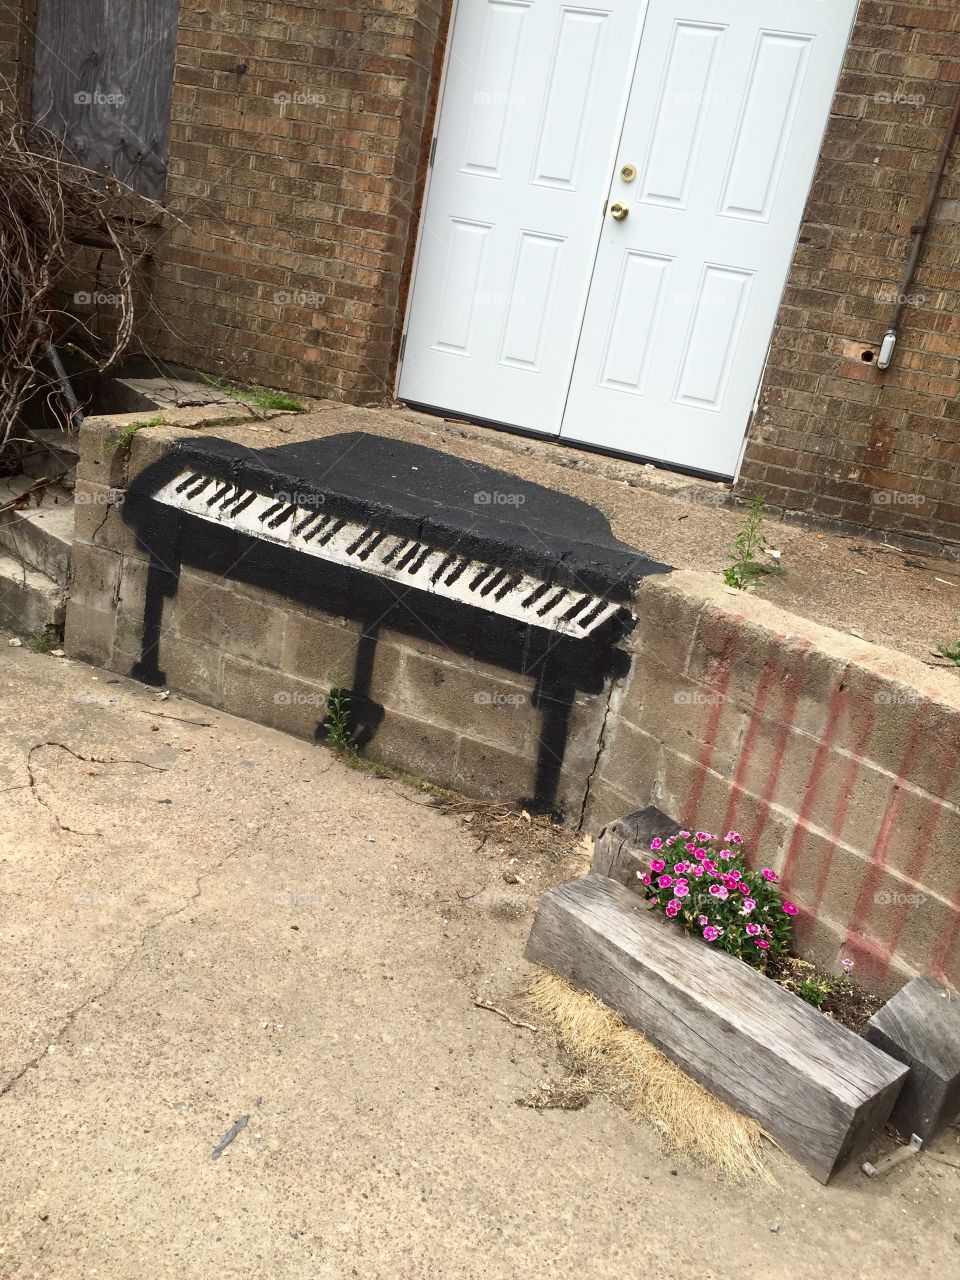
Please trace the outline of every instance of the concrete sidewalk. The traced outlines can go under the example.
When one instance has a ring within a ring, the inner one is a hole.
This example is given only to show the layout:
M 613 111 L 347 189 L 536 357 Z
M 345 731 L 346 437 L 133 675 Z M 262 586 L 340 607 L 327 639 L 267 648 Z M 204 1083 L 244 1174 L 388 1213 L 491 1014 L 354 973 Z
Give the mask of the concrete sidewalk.
M 79 664 L 11 648 L 0 635 L 0 866 L 3 999 L 0 1008 L 0 1274 L 4 1279 L 365 1277 L 401 1280 L 434 1277 L 810 1277 L 882 1274 L 892 1254 L 910 1259 L 911 1277 L 945 1276 L 960 1263 L 960 1170 L 920 1158 L 875 1185 L 851 1169 L 825 1190 L 774 1152 L 777 1191 L 743 1191 L 661 1153 L 656 1136 L 601 1099 L 578 1111 L 539 1112 L 514 1104 L 543 1081 L 564 1076 L 551 1042 L 474 1006 L 477 995 L 505 1005 L 529 975 L 520 955 L 536 899 L 550 885 L 578 872 L 567 841 L 556 852 L 471 836 L 469 823 L 429 807 L 416 791 L 342 766 L 322 749 Z M 243 1115 L 250 1120 L 217 1160 L 212 1150 Z M 959 1158 L 953 1130 L 934 1149 Z M 504 882 L 508 864 L 523 883 Z

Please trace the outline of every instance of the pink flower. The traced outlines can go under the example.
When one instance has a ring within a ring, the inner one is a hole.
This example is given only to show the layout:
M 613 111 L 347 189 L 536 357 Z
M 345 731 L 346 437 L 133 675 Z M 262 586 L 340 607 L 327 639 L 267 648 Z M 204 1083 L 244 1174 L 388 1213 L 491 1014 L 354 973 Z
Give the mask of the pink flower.
M 690 891 L 687 882 L 679 879 L 674 886 L 674 893 L 676 898 L 682 898 L 688 896 Z
M 794 916 L 798 914 L 798 910 L 797 906 L 789 902 L 784 901 L 782 905 L 784 913 L 789 916 Z
M 761 928 L 759 924 L 753 923 L 748 923 L 746 926 L 746 931 L 749 936 L 756 936 L 761 932 Z
M 668 917 L 672 918 L 676 916 L 680 910 L 682 905 L 678 899 L 672 898 L 668 903 L 665 909 L 665 912 Z
M 652 882 L 652 877 L 649 875 L 644 875 L 642 878 L 642 883 L 646 886 L 650 886 Z
M 725 843 L 742 844 L 742 836 L 735 831 L 730 830 L 725 837 Z
M 715 941 L 719 936 L 719 931 L 716 927 L 707 925 L 703 930 L 703 938 L 709 942 Z
M 696 878 L 702 878 L 704 871 L 701 865 L 692 865 L 689 870 L 688 874 L 692 875 Z
M 691 835 L 690 831 L 681 830 L 677 833 L 680 838 L 689 839 Z
M 672 847 L 676 842 L 676 836 L 671 836 L 665 842 L 667 847 Z
M 651 842 L 650 846 L 651 850 L 659 850 L 662 846 L 663 842 L 661 838 L 655 837 Z
M 674 865 L 673 870 L 675 874 L 682 875 L 690 870 L 691 864 L 684 861 L 682 861 Z
M 702 928 L 709 925 L 709 917 L 701 914 L 698 918 L 698 922 Z
M 658 886 L 661 888 L 668 888 L 672 886 L 674 882 L 673 877 L 665 874 L 660 876 L 657 881 Z
M 720 885 L 712 885 L 709 890 L 710 894 L 724 901 L 729 896 L 728 891 L 726 888 Z
M 706 848 L 698 847 L 695 850 L 695 854 L 701 861 L 705 860 L 708 852 Z
M 704 857 L 702 861 L 702 865 L 705 871 L 709 873 L 715 874 L 717 870 L 717 863 L 712 859 Z
M 847 976 L 853 970 L 855 963 L 853 959 L 847 958 L 842 958 L 841 964 Z
M 753 899 L 748 897 L 744 899 L 740 912 L 741 915 L 747 915 L 751 913 L 756 906 L 756 901 Z
M 652 872 L 657 873 L 662 872 L 665 868 L 666 864 L 664 860 L 660 859 L 656 859 L 651 861 L 650 867 Z
M 764 950 L 769 949 L 770 943 L 764 939 L 755 938 L 755 943 L 760 949 Z
M 773 882 L 779 880 L 777 875 L 771 868 L 763 868 L 761 871 L 762 876 L 768 881 Z
M 697 852 L 695 843 L 691 841 L 684 845 L 684 850 L 692 855 Z
M 711 837 L 709 833 L 699 831 L 695 833 L 695 839 L 699 845 L 709 841 L 710 841 Z
M 659 906 L 659 899 L 656 897 L 650 899 L 651 906 Z

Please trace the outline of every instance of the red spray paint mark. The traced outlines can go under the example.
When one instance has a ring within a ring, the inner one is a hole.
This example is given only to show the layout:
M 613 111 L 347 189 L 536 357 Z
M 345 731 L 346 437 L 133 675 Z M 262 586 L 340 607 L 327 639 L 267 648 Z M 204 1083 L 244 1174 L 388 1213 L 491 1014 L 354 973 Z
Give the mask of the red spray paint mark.
M 913 716 L 907 742 L 892 792 L 885 809 L 879 833 L 875 843 L 857 902 L 848 924 L 845 941 L 849 942 L 851 935 L 862 933 L 862 927 L 885 867 L 888 847 L 904 797 L 903 784 L 913 765 L 915 755 L 922 738 L 922 721 L 926 707 L 920 706 Z M 884 943 L 877 943 L 877 950 L 889 957 L 891 949 Z
M 710 764 L 714 753 L 717 730 L 726 700 L 726 693 L 730 683 L 737 646 L 737 638 L 735 632 L 731 637 L 726 651 L 719 661 L 720 677 L 716 687 L 716 698 L 708 716 L 697 764 L 697 771 L 688 797 L 685 812 L 685 820 L 692 823 L 697 821 L 697 810 L 703 793 Z
M 813 806 L 817 798 L 838 728 L 842 711 L 849 698 L 844 681 L 846 672 L 832 695 L 824 728 L 811 768 L 784 863 L 782 881 L 785 889 L 789 887 L 797 862 Z
M 776 672 L 772 659 L 772 653 L 768 652 L 757 688 L 748 726 L 738 759 L 729 799 L 722 826 L 723 831 L 732 829 L 735 821 L 738 797 L 746 790 L 743 783 L 752 758 L 765 707 Z M 768 650 L 772 651 L 779 642 L 779 637 L 773 637 L 768 644 Z
M 837 845 L 841 837 L 853 798 L 856 782 L 861 770 L 864 752 L 875 722 L 876 712 L 866 716 L 860 733 L 856 741 L 843 778 L 829 838 L 829 845 L 820 867 L 811 908 L 815 914 L 819 909 L 825 893 Z
M 761 805 L 756 824 L 748 846 L 754 850 L 759 850 L 761 840 L 768 821 L 771 805 L 784 760 L 791 730 L 795 725 L 796 713 L 802 690 L 802 666 L 800 674 L 792 678 L 787 677 L 789 692 L 786 698 L 779 731 L 774 749 L 772 765 L 768 771 L 763 791 L 760 797 Z M 799 647 L 801 662 L 805 662 L 809 645 L 803 641 Z
M 960 931 L 960 881 L 959 879 L 954 893 L 951 905 L 951 918 L 941 935 L 931 961 L 931 973 L 934 978 L 942 981 L 945 976 L 945 968 L 954 946 L 957 936 Z
M 919 886 L 920 881 L 936 828 L 942 816 L 944 805 L 935 798 L 946 794 L 960 761 L 960 746 L 954 746 L 948 754 L 936 785 L 936 791 L 930 802 L 929 810 L 917 839 L 916 847 L 917 853 L 904 877 L 913 885 Z M 890 935 L 890 952 L 895 954 L 902 936 L 910 906 L 907 901 L 898 906 L 895 920 Z

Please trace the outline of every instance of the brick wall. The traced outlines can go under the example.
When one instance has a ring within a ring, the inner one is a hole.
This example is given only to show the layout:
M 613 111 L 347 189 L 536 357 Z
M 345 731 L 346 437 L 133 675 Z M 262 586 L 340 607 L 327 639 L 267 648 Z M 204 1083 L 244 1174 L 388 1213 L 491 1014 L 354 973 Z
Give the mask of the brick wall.
M 172 230 L 158 251 L 153 290 L 159 321 L 142 333 L 146 343 L 167 358 L 218 370 L 229 377 L 291 387 L 301 392 L 362 402 L 389 396 L 398 332 L 402 276 L 417 205 L 416 190 L 444 0 L 375 0 L 369 3 L 257 3 L 252 0 L 182 0 L 171 135 L 168 204 L 185 224 Z
M 951 163 L 907 307 L 893 368 L 881 374 L 862 354 L 877 354 L 910 251 L 911 229 L 920 218 L 960 83 L 960 7 L 955 0 L 931 0 L 922 4 L 863 0 L 845 63 L 770 354 L 769 363 L 738 486 L 741 496 L 763 492 L 772 504 L 874 529 L 938 537 L 960 546 L 960 163 Z

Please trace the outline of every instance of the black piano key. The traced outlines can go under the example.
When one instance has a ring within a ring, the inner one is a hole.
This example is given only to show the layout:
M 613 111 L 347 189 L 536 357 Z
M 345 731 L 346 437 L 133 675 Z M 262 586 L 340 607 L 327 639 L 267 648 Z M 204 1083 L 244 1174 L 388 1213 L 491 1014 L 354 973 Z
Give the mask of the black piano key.
M 428 558 L 432 553 L 432 548 L 425 547 L 420 556 L 415 559 L 409 566 L 407 572 L 412 574 L 420 570 Z
M 476 591 L 481 583 L 487 578 L 498 571 L 496 566 L 486 566 L 477 574 L 469 585 L 471 591 Z
M 275 529 L 294 516 L 298 509 L 295 505 L 288 505 L 277 515 L 268 521 L 268 527 Z
M 550 588 L 547 584 L 539 584 L 521 603 L 524 608 L 533 606 Z
M 359 559 L 365 562 L 376 549 L 386 538 L 387 534 L 381 531 L 377 533 L 373 540 L 366 545 L 359 555 Z
M 213 482 L 211 478 L 193 473 L 177 485 L 175 491 L 178 495 L 197 484 L 201 484 L 201 488 Z
M 308 514 L 295 526 L 292 531 L 294 535 L 302 535 L 312 524 L 316 526 L 314 533 L 319 527 L 318 522 L 323 521 L 330 518 L 323 513 L 315 511 Z
M 320 546 L 326 545 L 346 524 L 346 520 L 335 520 L 334 524 L 323 534 L 319 541 Z
M 356 540 L 346 548 L 346 555 L 353 555 L 370 539 L 374 536 L 375 530 L 369 527 L 364 529 Z
M 260 522 L 265 524 L 270 520 L 281 510 L 287 505 L 284 501 L 277 501 L 259 516 Z
M 467 559 L 462 559 L 445 579 L 445 585 L 450 586 L 454 584 L 463 574 L 468 568 L 470 561 Z
M 256 491 L 249 491 L 245 496 L 241 498 L 233 508 L 228 512 L 229 518 L 235 518 L 245 510 L 253 503 L 257 496 Z
M 383 557 L 382 562 L 385 565 L 389 565 L 394 559 L 398 553 L 402 552 L 404 548 L 408 546 L 408 540 L 400 538 L 392 549 Z
M 607 606 L 607 602 L 600 600 L 590 612 L 580 619 L 578 625 L 583 628 L 587 628 L 597 619 Z
M 562 588 L 554 597 L 549 600 L 540 608 L 536 611 L 539 617 L 545 616 L 550 610 L 554 608 L 567 596 L 568 592 Z
M 483 587 L 480 592 L 481 597 L 485 597 L 498 587 L 508 575 L 508 570 L 501 568 Z
M 511 575 L 505 583 L 498 588 L 495 594 L 495 599 L 499 602 L 508 594 L 518 586 L 522 580 L 521 575 Z
M 421 547 L 420 543 L 416 541 L 403 555 L 396 563 L 396 568 L 400 570 L 404 569 L 407 565 L 419 551 Z
M 206 502 L 209 509 L 216 504 L 235 487 L 233 482 L 227 482 L 214 492 L 212 496 L 207 498 Z M 190 497 L 195 497 L 197 494 L 191 494 Z
M 219 505 L 221 509 L 225 509 L 233 504 L 236 500 L 241 491 L 236 485 L 230 485 L 231 491 L 220 501 Z
M 442 575 L 456 559 L 456 555 L 451 553 L 445 556 L 434 572 L 431 576 L 431 583 L 436 584 L 439 579 Z
M 334 516 L 325 516 L 304 535 L 304 541 L 308 543 L 326 530 L 331 522 L 335 521 Z
M 585 595 L 573 604 L 562 617 L 562 621 L 570 621 L 589 604 L 593 597 L 589 595 Z

